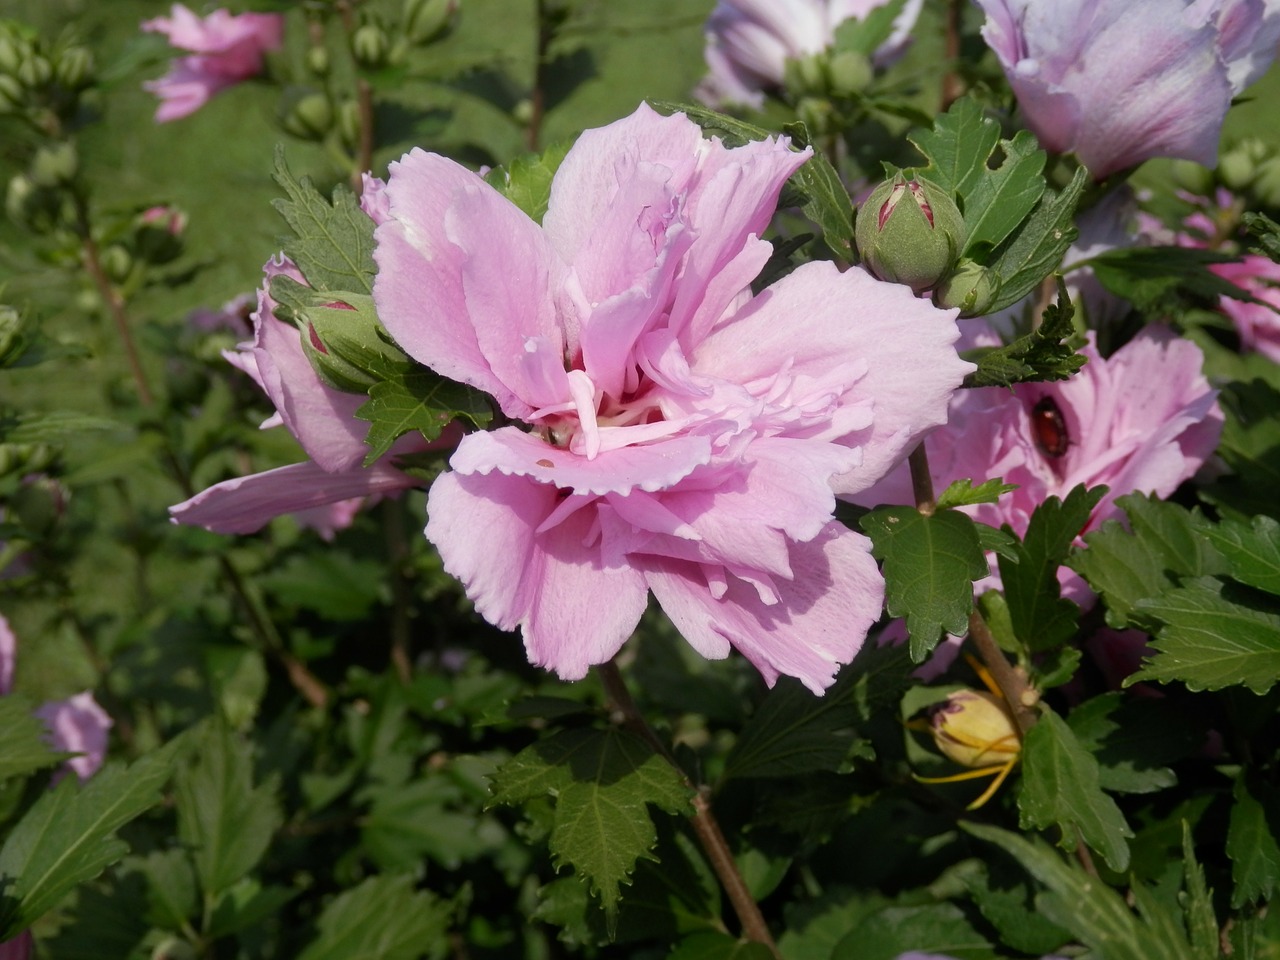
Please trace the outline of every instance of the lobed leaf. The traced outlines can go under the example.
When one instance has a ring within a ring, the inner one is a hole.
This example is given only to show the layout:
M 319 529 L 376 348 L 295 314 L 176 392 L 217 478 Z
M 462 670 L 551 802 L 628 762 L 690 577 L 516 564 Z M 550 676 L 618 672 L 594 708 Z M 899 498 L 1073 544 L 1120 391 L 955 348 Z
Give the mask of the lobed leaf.
M 1216 304 L 1222 296 L 1254 300 L 1236 285 L 1210 271 L 1211 265 L 1237 261 L 1239 257 L 1221 252 L 1195 248 L 1167 246 L 1163 247 L 1129 247 L 1110 250 L 1081 262 L 1078 267 L 1088 267 L 1108 291 L 1133 303 L 1137 309 L 1147 314 L 1159 314 L 1184 308 L 1188 299 Z
M 1217 548 L 1225 560 L 1227 572 L 1236 580 L 1274 595 L 1280 596 L 1280 522 L 1266 515 L 1256 515 L 1247 524 L 1242 520 L 1227 519 L 1216 525 L 1203 525 L 1204 533 Z
M 438 439 L 445 427 L 456 419 L 465 420 L 477 427 L 485 428 L 493 415 L 486 396 L 467 386 L 442 377 L 429 370 L 418 368 L 378 382 L 369 388 L 369 400 L 356 411 L 356 417 L 371 422 L 366 442 L 371 447 L 363 463 L 368 466 L 387 453 L 398 437 L 416 430 L 428 441 Z
M 52 750 L 47 745 L 48 730 L 44 722 L 33 714 L 36 704 L 24 697 L 16 695 L 0 695 L 0 781 L 13 777 L 23 776 L 53 766 L 70 755 Z
M 890 616 L 904 617 L 910 637 L 910 655 L 915 662 L 921 663 L 945 633 L 961 635 L 967 632 L 969 615 L 973 603 L 972 582 L 988 574 L 989 570 L 973 520 L 961 512 L 948 510 L 926 515 L 911 507 L 898 506 L 875 509 L 860 520 L 860 525 L 873 542 L 873 555 L 881 561 L 886 583 L 886 609 Z
M 1250 902 L 1271 900 L 1280 882 L 1280 825 L 1276 822 L 1280 817 L 1280 791 L 1259 779 L 1243 773 L 1237 777 L 1233 792 L 1234 805 L 1231 811 L 1225 851 L 1232 862 L 1232 907 L 1238 909 Z
M 541 223 L 548 207 L 552 183 L 556 173 L 571 145 L 566 142 L 552 145 L 540 154 L 529 154 L 515 158 L 510 164 L 494 168 L 485 176 L 485 180 L 497 189 L 535 222 Z
M 1073 311 L 1065 286 L 1059 277 L 1057 302 L 1045 309 L 1041 323 L 1030 333 L 1005 346 L 966 353 L 966 357 L 977 364 L 977 369 L 965 377 L 963 386 L 970 388 L 993 386 L 1009 387 L 1017 383 L 1068 379 L 1088 361 L 1067 343 L 1075 334 Z
M 450 921 L 451 908 L 428 892 L 414 890 L 411 876 L 373 876 L 335 898 L 318 918 L 319 935 L 299 956 L 298 960 L 413 960 L 424 956 L 438 960 L 448 955 L 450 945 L 446 935 Z
M 999 497 L 1017 488 L 1017 484 L 1006 484 L 999 477 L 984 481 L 975 487 L 972 480 L 966 478 L 954 481 L 936 498 L 936 508 L 940 510 L 967 505 L 998 502 Z

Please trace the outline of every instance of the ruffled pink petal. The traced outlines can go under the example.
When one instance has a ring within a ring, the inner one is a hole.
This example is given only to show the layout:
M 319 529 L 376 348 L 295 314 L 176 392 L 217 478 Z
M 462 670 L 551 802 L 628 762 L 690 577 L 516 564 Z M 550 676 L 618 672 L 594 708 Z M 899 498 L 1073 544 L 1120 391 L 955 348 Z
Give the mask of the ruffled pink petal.
M 869 629 L 880 616 L 885 586 L 865 538 L 832 521 L 820 536 L 809 542 L 791 544 L 791 564 L 796 577 L 789 581 L 777 581 L 780 602 L 766 605 L 752 586 L 730 577 L 726 592 L 716 600 L 708 589 L 704 573 L 692 564 L 654 559 L 642 561 L 646 581 L 665 612 L 689 642 L 705 656 L 713 658 L 726 656 L 730 645 L 749 659 L 771 685 L 780 674 L 795 677 L 819 695 L 833 682 L 839 666 L 853 660 Z
M 9 693 L 12 687 L 16 663 L 16 657 L 17 639 L 6 618 L 0 614 L 0 696 Z
M 586 495 L 627 492 L 635 488 L 654 491 L 671 487 L 710 460 L 710 441 L 705 437 L 690 435 L 677 436 L 657 443 L 606 450 L 592 460 L 512 427 L 471 434 L 463 439 L 450 461 L 452 469 L 463 474 L 499 474 L 527 477 L 541 484 Z
M 417 486 L 419 482 L 382 460 L 367 468 L 356 467 L 347 471 L 331 473 L 308 461 L 218 483 L 169 510 L 172 522 L 202 527 L 221 534 L 246 534 L 255 532 L 275 517 L 325 506 L 358 497 L 390 494 Z
M 34 711 L 36 716 L 44 721 L 49 730 L 51 744 L 55 750 L 81 754 L 66 761 L 66 766 L 83 781 L 87 779 L 101 767 L 105 757 L 109 731 L 113 723 L 112 719 L 94 699 L 91 692 L 85 691 L 66 700 L 46 702 Z

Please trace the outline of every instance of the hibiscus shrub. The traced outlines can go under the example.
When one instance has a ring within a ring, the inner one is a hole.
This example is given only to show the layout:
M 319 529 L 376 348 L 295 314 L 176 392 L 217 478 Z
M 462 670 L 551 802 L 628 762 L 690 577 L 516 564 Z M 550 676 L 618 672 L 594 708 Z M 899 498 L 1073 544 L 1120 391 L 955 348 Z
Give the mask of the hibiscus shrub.
M 762 958 L 1199 960 L 1280 955 L 1280 511 L 1276 498 L 1280 421 L 1280 145 L 1270 120 L 1280 9 L 1275 0 L 977 0 L 774 0 L 322 0 L 196 9 L 144 0 L 80 6 L 13 0 L 0 21 L 0 162 L 6 186 L 0 258 L 0 956 L 70 958 Z

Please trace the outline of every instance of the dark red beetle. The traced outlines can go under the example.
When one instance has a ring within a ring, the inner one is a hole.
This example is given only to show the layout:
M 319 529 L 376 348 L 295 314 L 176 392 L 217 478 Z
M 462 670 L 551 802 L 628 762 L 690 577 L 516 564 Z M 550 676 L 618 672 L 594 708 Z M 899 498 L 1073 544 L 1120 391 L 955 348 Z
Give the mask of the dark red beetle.
M 1066 453 L 1071 443 L 1064 418 L 1055 400 L 1050 396 L 1045 396 L 1034 405 L 1031 412 L 1031 422 L 1036 444 L 1045 456 L 1051 458 L 1060 458 Z

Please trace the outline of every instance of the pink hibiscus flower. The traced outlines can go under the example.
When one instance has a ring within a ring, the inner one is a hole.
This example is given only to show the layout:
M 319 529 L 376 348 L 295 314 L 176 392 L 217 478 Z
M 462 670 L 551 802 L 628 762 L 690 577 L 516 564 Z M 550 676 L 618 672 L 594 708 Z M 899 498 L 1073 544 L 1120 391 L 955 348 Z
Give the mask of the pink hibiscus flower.
M 537 225 L 472 172 L 445 158 L 415 150 L 391 167 L 386 193 L 391 218 L 376 229 L 374 298 L 382 321 L 404 351 L 438 372 L 489 393 L 515 425 L 467 436 L 429 492 L 427 535 L 486 620 L 506 630 L 521 627 L 529 659 L 571 680 L 614 655 L 636 626 L 651 591 L 688 641 L 705 657 L 720 658 L 736 647 L 772 682 L 785 673 L 820 693 L 858 649 L 881 608 L 884 586 L 865 539 L 832 520 L 833 492 L 864 489 L 898 461 L 922 434 L 944 421 L 947 402 L 970 367 L 955 355 L 954 311 L 941 311 L 898 286 L 823 261 L 807 264 L 753 298 L 749 286 L 772 250 L 759 236 L 769 223 L 783 183 L 808 158 L 780 138 L 727 149 L 680 114 L 663 118 L 644 105 L 628 119 L 583 134 L 556 174 L 544 223 Z
M 145 21 L 140 28 L 145 31 L 165 34 L 173 48 L 192 52 L 191 56 L 178 58 L 164 77 L 144 83 L 144 88 L 162 100 L 154 119 L 160 124 L 193 114 L 218 92 L 262 72 L 264 53 L 281 47 L 284 21 L 282 15 L 249 13 L 234 15 L 221 8 L 202 18 L 181 4 L 173 4 L 170 16 Z

